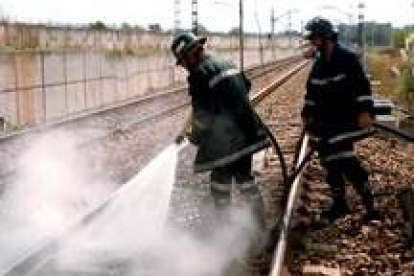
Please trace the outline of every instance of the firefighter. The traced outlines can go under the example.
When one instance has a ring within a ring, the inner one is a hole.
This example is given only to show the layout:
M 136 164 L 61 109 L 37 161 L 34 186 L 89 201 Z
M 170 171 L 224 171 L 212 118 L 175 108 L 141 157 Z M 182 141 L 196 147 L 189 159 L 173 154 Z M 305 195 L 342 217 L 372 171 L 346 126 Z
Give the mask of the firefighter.
M 374 205 L 374 198 L 368 180 L 368 173 L 361 164 L 354 152 L 353 143 L 372 134 L 371 127 L 373 119 L 373 102 L 370 84 L 356 55 L 343 47 L 337 41 L 338 34 L 329 20 L 317 17 L 308 22 L 305 27 L 307 40 L 311 43 L 312 47 L 315 51 L 312 55 L 314 62 L 306 84 L 305 103 L 301 113 L 305 127 L 312 139 L 313 145 L 317 147 L 319 157 L 322 165 L 327 171 L 326 181 L 331 188 L 333 203 L 330 209 L 322 212 L 321 216 L 329 220 L 333 221 L 349 212 L 345 197 L 345 181 L 349 180 L 361 197 L 362 201 L 366 208 L 365 220 L 377 219 L 379 215 Z
M 194 163 L 194 172 L 201 172 L 210 171 L 210 188 L 218 218 L 226 223 L 230 219 L 229 209 L 231 202 L 231 189 L 233 181 L 239 186 L 240 193 L 249 205 L 259 230 L 265 230 L 264 211 L 264 204 L 252 172 L 252 155 L 256 152 L 269 146 L 267 134 L 259 117 L 252 107 L 248 97 L 250 82 L 242 72 L 232 63 L 207 53 L 204 47 L 207 37 L 198 37 L 191 33 L 182 33 L 173 38 L 171 49 L 176 59 L 176 64 L 185 68 L 188 72 L 189 93 L 191 97 L 191 113 L 183 129 L 177 137 L 175 142 L 179 143 L 187 136 L 191 143 L 197 146 L 197 151 Z

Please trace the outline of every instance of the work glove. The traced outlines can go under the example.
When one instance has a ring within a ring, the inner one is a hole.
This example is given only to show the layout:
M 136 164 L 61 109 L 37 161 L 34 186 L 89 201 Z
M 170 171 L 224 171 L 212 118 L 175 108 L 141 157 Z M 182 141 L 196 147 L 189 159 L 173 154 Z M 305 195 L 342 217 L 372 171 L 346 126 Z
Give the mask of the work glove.
M 364 111 L 359 114 L 357 118 L 357 123 L 358 127 L 363 128 L 368 128 L 372 125 L 373 121 L 373 120 L 372 116 L 370 112 Z
M 312 148 L 317 148 L 319 144 L 320 140 L 320 138 L 316 135 L 313 133 L 315 122 L 314 122 L 315 120 L 311 117 L 302 117 L 303 126 L 305 131 L 307 132 L 309 139 L 309 146 Z
M 314 125 L 314 119 L 311 117 L 302 117 L 302 121 L 304 129 L 308 132 L 312 132 L 312 128 Z
M 321 141 L 321 139 L 320 138 L 310 134 L 308 134 L 309 140 L 309 146 L 314 149 L 317 149 Z
M 180 144 L 186 139 L 187 135 L 186 133 L 181 133 L 175 138 L 175 142 L 178 146 Z
M 310 59 L 314 58 L 317 54 L 317 48 L 315 46 L 311 45 L 309 45 L 302 53 L 303 57 L 309 59 Z

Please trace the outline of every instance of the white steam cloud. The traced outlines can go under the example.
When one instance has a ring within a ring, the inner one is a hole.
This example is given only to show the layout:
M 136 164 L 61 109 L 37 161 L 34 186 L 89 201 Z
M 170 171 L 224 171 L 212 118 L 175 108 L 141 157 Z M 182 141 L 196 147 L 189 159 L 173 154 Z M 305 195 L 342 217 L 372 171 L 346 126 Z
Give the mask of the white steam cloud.
M 100 179 L 91 170 L 90 160 L 81 154 L 76 146 L 77 138 L 67 133 L 51 133 L 39 139 L 25 152 L 20 161 L 18 181 L 7 191 L 0 204 L 0 220 L 7 223 L 0 228 L 0 245 L 2 252 L 0 259 L 0 273 L 7 270 L 11 263 L 15 262 L 32 246 L 41 243 L 44 239 L 58 235 L 92 207 L 105 202 L 101 208 L 76 228 L 60 242 L 53 268 L 56 272 L 67 272 L 77 274 L 108 275 L 112 269 L 115 275 L 156 276 L 164 275 L 175 276 L 221 276 L 233 261 L 241 260 L 246 253 L 253 230 L 252 218 L 247 210 L 239 209 L 232 210 L 232 222 L 225 225 L 215 225 L 212 230 L 202 236 L 172 227 L 166 224 L 169 210 L 169 202 L 174 184 L 179 149 L 175 144 L 168 147 L 153 160 L 137 175 L 113 194 L 108 197 L 113 186 Z M 55 275 L 53 271 L 47 275 Z M 6 235 L 10 231 L 13 235 Z
M 241 261 L 246 252 L 253 229 L 250 214 L 247 210 L 239 209 L 232 210 L 232 221 L 225 225 L 217 225 L 211 228 L 211 232 L 202 236 L 187 231 L 174 228 L 166 224 L 169 205 L 169 201 L 175 180 L 175 173 L 177 162 L 178 148 L 173 144 L 160 154 L 134 178 L 123 186 L 104 209 L 82 228 L 78 232 L 76 236 L 69 239 L 62 243 L 57 265 L 62 270 L 77 274 L 93 271 L 97 275 L 101 273 L 108 273 L 114 269 L 114 274 L 148 276 L 156 275 L 185 276 L 220 276 L 231 262 L 237 260 Z
M 55 235 L 72 223 L 87 210 L 102 200 L 109 192 L 113 186 L 98 178 L 91 170 L 91 161 L 78 150 L 77 143 L 79 138 L 72 133 L 63 132 L 52 132 L 38 137 L 31 141 L 22 152 L 18 159 L 15 178 L 6 188 L 0 202 L 0 217 L 1 221 L 0 234 L 0 247 L 2 251 L 0 258 L 0 275 L 10 264 L 26 254 L 30 249 L 43 243 L 46 239 Z

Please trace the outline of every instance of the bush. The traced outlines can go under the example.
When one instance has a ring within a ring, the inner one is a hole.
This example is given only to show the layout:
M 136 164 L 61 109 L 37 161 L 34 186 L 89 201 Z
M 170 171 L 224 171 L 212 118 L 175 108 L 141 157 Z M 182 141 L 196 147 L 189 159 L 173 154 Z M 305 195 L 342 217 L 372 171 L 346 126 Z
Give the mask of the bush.
M 408 109 L 412 111 L 414 111 L 414 74 L 414 67 L 412 67 L 408 65 L 407 65 L 403 67 L 400 83 L 399 88 L 400 102 Z
M 402 29 L 395 29 L 393 33 L 393 39 L 394 47 L 397 48 L 404 48 L 405 46 L 405 39 L 409 33 L 408 30 Z
M 93 23 L 90 23 L 90 29 L 100 31 L 107 30 L 107 26 L 101 21 L 97 21 Z

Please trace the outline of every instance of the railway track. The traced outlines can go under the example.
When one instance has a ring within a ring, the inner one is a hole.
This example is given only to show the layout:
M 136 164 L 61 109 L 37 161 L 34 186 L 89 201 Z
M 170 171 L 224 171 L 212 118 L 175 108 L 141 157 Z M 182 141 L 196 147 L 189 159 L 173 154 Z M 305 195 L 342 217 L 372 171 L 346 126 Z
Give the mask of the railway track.
M 41 265 L 43 262 L 39 260 L 37 258 L 39 255 L 42 256 L 42 254 L 47 254 L 43 252 L 48 252 L 49 249 L 50 251 L 50 247 L 54 248 L 55 243 L 50 243 L 48 242 L 46 243 L 50 245 L 43 248 L 35 248 L 33 254 L 30 254 L 30 249 L 28 254 L 24 254 L 24 258 L 21 259 L 22 263 L 15 266 L 17 270 L 13 269 L 11 269 L 9 274 L 12 275 L 24 275 L 24 274 L 21 269 L 25 270 L 26 269 L 31 267 L 32 269 L 34 264 L 36 264 L 36 268 L 39 264 L 39 261 Z M 51 260 L 47 257 L 46 258 L 46 263 L 50 264 Z M 32 274 L 35 275 L 44 275 L 39 272 L 41 274 Z M 27 270 L 33 272 L 33 270 L 31 269 Z M 171 117 L 171 113 L 167 115 Z M 40 266 L 44 267 L 44 264 Z M 62 272 L 63 274 L 61 275 L 66 275 Z M 13 274 L 13 273 L 17 273 L 18 274 Z M 182 116 L 183 114 L 179 115 Z M 38 268 L 34 269 L 37 270 Z M 37 254 L 34 253 L 37 252 Z M 15 271 L 20 271 L 18 272 Z M 101 275 L 103 274 L 98 274 Z
M 77 133 L 79 147 L 86 147 L 106 140 L 114 136 L 118 136 L 153 120 L 157 120 L 161 117 L 169 116 L 174 113 L 181 112 L 189 106 L 189 99 L 186 93 L 187 87 L 183 87 L 165 91 L 137 99 L 134 99 L 103 108 L 82 113 L 63 119 L 36 126 L 32 128 L 8 133 L 0 137 L 0 158 L 9 161 L 0 168 L 0 183 L 8 183 L 13 178 L 14 172 L 15 159 L 20 153 L 22 148 L 32 140 L 52 130 L 55 132 L 60 131 Z M 297 57 L 279 60 L 262 66 L 257 66 L 246 70 L 246 74 L 253 80 L 254 89 L 271 75 L 290 66 L 301 59 Z
M 95 263 L 86 267 L 74 265 L 64 266 L 60 263 L 59 254 L 62 244 L 59 240 L 53 239 L 49 240 L 41 246 L 30 250 L 10 267 L 7 275 L 141 275 L 147 276 L 168 274 L 175 276 L 200 275 L 249 276 L 306 275 L 307 271 L 318 271 L 324 273 L 341 271 L 345 275 L 378 275 L 383 272 L 387 275 L 409 275 L 410 256 L 412 261 L 412 251 L 401 248 L 404 243 L 404 238 L 400 231 L 403 221 L 394 197 L 380 199 L 381 210 L 390 209 L 386 213 L 387 219 L 383 225 L 375 222 L 367 225 L 360 225 L 361 211 L 357 199 L 353 194 L 351 199 L 356 209 L 356 213 L 333 225 L 329 225 L 319 229 L 314 228 L 320 210 L 326 207 L 329 198 L 327 186 L 323 184 L 323 173 L 316 160 L 312 159 L 305 171 L 303 180 L 298 179 L 290 186 L 291 192 L 287 202 L 282 202 L 282 196 L 286 194 L 284 174 L 279 160 L 273 148 L 265 151 L 255 158 L 255 170 L 258 175 L 257 180 L 265 200 L 268 226 L 272 229 L 283 217 L 283 227 L 278 230 L 275 252 L 267 269 L 244 261 L 237 252 L 232 252 L 231 247 L 223 247 L 223 240 L 212 242 L 217 247 L 206 246 L 211 240 L 207 234 L 212 232 L 211 215 L 213 207 L 209 193 L 208 175 L 204 174 L 193 176 L 191 167 L 195 149 L 190 146 L 181 151 L 177 171 L 177 179 L 170 200 L 169 221 L 176 227 L 184 231 L 197 241 L 197 248 L 185 247 L 177 251 L 170 249 L 176 245 L 175 241 L 184 242 L 175 232 L 168 240 L 162 240 L 172 246 L 153 247 L 166 251 L 161 253 L 150 250 L 135 255 L 132 260 L 127 258 L 111 258 L 103 256 Z M 261 93 L 256 94 L 252 100 L 257 106 L 258 111 L 279 143 L 284 155 L 288 174 L 304 156 L 306 149 L 306 137 L 299 148 L 298 143 L 301 133 L 301 124 L 298 113 L 301 109 L 306 72 L 300 71 L 299 67 L 284 75 L 279 75 L 274 83 L 257 85 Z M 412 145 L 396 140 L 376 137 L 362 144 L 359 149 L 364 155 L 363 161 L 378 172 L 384 170 L 384 163 L 392 167 L 374 179 L 374 191 L 380 192 L 397 193 L 399 188 L 390 178 L 390 174 L 397 179 L 408 178 L 399 169 L 406 171 L 413 169 L 402 152 L 414 152 Z M 375 248 L 375 239 L 380 239 L 381 233 L 385 234 L 394 244 L 384 241 L 390 249 L 385 258 L 379 253 L 370 259 L 367 251 Z M 174 128 L 173 120 L 183 121 L 184 113 L 178 111 L 166 115 L 172 120 L 162 124 L 154 122 L 151 128 Z M 125 128 L 117 134 L 121 137 L 119 142 L 129 142 L 124 136 L 135 136 L 134 132 Z M 170 261 L 186 260 L 177 275 L 174 265 L 163 266 Z M 98 209 L 82 220 L 77 225 L 92 221 L 91 217 L 100 213 Z M 176 131 L 171 131 L 161 138 L 174 137 Z M 394 163 L 386 159 L 389 154 L 399 162 Z M 374 244 L 371 246 L 363 243 L 364 237 Z M 389 152 L 380 152 L 388 147 L 395 147 Z M 402 258 L 399 269 L 396 254 Z M 66 234 L 71 235 L 78 229 L 74 228 Z M 193 254 L 204 260 L 198 263 Z M 235 189 L 235 205 L 239 201 Z M 194 267 L 189 264 L 193 261 L 200 267 Z M 145 145 L 136 152 L 144 152 Z M 413 182 L 411 175 L 405 182 Z M 222 259 L 216 259 L 214 255 L 219 255 Z M 214 261 L 213 266 L 207 261 Z M 302 185 L 305 192 L 301 194 Z M 176 122 L 176 126 L 182 125 Z M 352 234 L 356 240 L 352 240 Z

